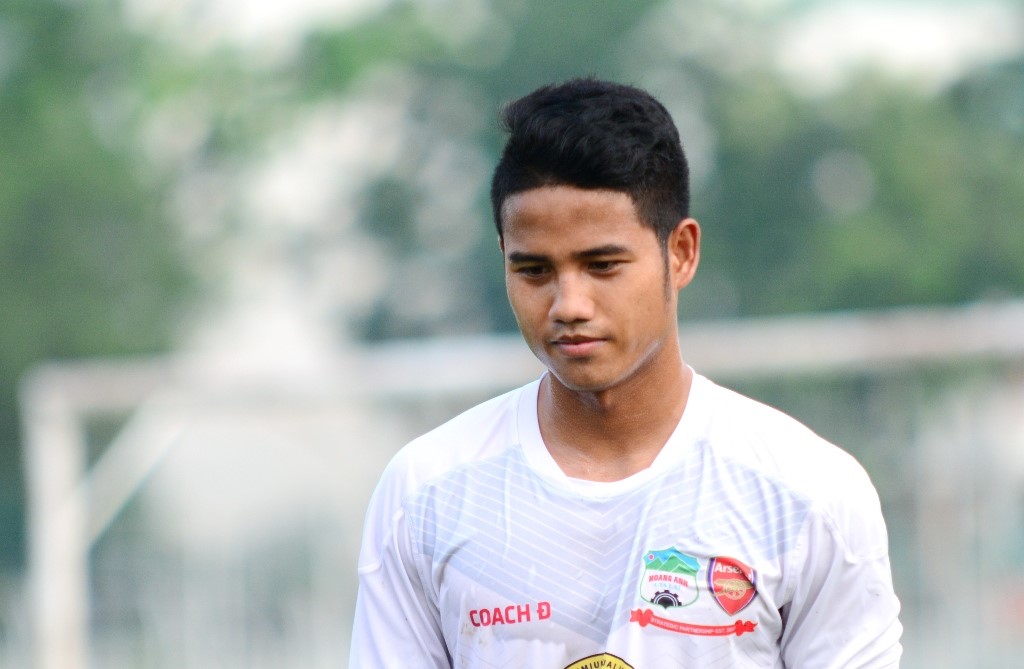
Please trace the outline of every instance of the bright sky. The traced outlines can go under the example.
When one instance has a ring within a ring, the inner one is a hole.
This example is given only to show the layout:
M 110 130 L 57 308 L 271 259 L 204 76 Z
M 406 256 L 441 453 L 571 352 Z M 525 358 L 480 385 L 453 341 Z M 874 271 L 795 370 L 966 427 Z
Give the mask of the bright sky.
M 1024 13 L 1005 2 L 891 2 L 861 0 L 842 2 L 824 3 L 791 23 L 783 30 L 777 62 L 781 70 L 810 90 L 827 90 L 841 83 L 844 73 L 853 68 L 866 66 L 886 70 L 897 76 L 912 77 L 926 86 L 937 87 L 955 78 L 970 67 L 1000 60 L 1021 51 Z
M 179 35 L 185 41 L 199 48 L 208 47 L 223 42 L 231 42 L 256 47 L 272 55 L 289 53 L 298 37 L 315 24 L 341 26 L 355 22 L 388 4 L 391 0 L 125 0 L 126 13 L 130 23 L 144 29 Z

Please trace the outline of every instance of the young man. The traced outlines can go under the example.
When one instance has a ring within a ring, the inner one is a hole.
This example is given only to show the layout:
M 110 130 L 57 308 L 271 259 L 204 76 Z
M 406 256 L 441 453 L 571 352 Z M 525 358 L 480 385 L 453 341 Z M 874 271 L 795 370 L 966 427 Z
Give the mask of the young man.
M 492 182 L 492 204 L 505 264 L 508 295 L 524 338 L 549 371 L 539 380 L 478 406 L 407 445 L 388 466 L 371 501 L 359 564 L 360 586 L 352 644 L 352 669 L 413 667 L 630 668 L 692 667 L 821 669 L 897 667 L 901 651 L 898 601 L 892 589 L 885 528 L 876 492 L 863 469 L 849 455 L 773 409 L 717 386 L 685 365 L 678 344 L 677 293 L 692 280 L 699 260 L 700 227 L 689 215 L 687 166 L 674 124 L 662 104 L 636 88 L 588 79 L 540 89 L 506 107 L 503 118 L 510 136 Z

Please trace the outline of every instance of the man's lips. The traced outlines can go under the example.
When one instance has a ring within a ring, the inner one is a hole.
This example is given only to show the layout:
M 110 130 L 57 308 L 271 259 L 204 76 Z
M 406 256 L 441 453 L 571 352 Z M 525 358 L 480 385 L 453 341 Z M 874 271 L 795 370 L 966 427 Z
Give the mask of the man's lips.
M 603 344 L 605 340 L 600 338 L 583 336 L 568 336 L 558 338 L 551 341 L 552 345 L 563 354 L 569 357 L 585 357 L 591 355 Z

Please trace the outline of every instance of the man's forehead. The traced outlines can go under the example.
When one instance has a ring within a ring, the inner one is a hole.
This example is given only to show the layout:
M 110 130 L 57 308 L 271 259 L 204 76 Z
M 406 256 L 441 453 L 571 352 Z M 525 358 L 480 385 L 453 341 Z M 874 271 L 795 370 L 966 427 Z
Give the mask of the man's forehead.
M 516 192 L 508 195 L 502 204 L 501 212 L 504 218 L 513 213 L 525 209 L 549 209 L 557 207 L 563 209 L 585 209 L 594 205 L 607 206 L 613 202 L 616 206 L 636 212 L 636 208 L 630 193 L 608 189 L 589 189 L 563 184 L 551 184 Z

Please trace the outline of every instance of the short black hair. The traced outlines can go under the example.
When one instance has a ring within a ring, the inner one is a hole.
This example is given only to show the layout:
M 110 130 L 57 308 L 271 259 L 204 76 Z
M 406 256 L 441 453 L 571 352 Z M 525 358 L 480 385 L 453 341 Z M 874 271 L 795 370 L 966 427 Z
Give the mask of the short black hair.
M 500 120 L 509 137 L 492 179 L 491 201 L 494 220 L 499 236 L 503 233 L 502 208 L 508 196 L 542 186 L 564 185 L 587 189 L 603 189 L 624 192 L 631 197 L 641 222 L 654 229 L 663 244 L 681 220 L 689 216 L 689 183 L 688 166 L 675 124 L 666 108 L 650 94 L 638 88 L 593 78 L 581 78 L 542 87 L 506 105 L 500 113 Z

